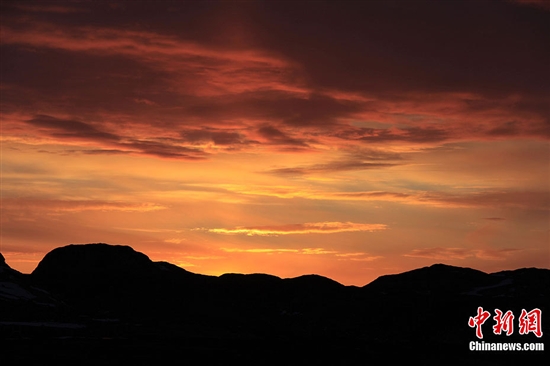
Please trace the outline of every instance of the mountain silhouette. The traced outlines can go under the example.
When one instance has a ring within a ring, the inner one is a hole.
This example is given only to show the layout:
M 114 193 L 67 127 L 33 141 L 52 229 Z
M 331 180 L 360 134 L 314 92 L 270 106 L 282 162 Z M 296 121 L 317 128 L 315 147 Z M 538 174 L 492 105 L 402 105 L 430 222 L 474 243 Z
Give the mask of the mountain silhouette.
M 411 293 L 453 292 L 466 290 L 473 285 L 489 284 L 493 282 L 486 273 L 476 270 L 468 268 L 455 267 L 442 264 L 435 264 L 429 267 L 426 267 L 399 274 L 382 276 L 364 287 L 370 290 L 380 289 L 384 291 L 395 291 Z
M 526 268 L 489 274 L 478 270 L 438 264 L 398 274 L 385 275 L 362 287 L 346 286 L 326 277 L 310 275 L 284 279 L 266 274 L 225 274 L 218 277 L 196 274 L 166 262 L 155 262 L 128 246 L 98 243 L 60 247 L 49 252 L 30 275 L 24 275 L 10 268 L 0 254 L 0 333 L 7 350 L 3 357 L 18 364 L 44 362 L 37 355 L 44 354 L 61 364 L 107 364 L 129 363 L 147 365 L 167 362 L 183 353 L 197 364 L 253 364 L 280 363 L 301 365 L 314 363 L 357 364 L 401 363 L 399 353 L 425 364 L 508 364 L 539 361 L 541 353 L 487 355 L 468 351 L 468 342 L 476 340 L 475 331 L 466 324 L 480 306 L 492 312 L 496 308 L 513 311 L 518 318 L 521 310 L 538 308 L 546 315 L 550 293 L 550 269 Z M 488 322 L 484 329 L 487 341 L 541 342 L 533 335 L 495 336 Z M 84 360 L 80 351 L 91 347 L 98 350 Z M 550 334 L 547 323 L 542 323 L 543 332 Z

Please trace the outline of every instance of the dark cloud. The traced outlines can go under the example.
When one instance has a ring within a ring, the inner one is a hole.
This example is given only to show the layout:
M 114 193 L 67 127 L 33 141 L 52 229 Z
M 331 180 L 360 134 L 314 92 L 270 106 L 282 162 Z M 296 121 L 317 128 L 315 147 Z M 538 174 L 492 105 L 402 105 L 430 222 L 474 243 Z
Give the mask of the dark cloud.
M 111 155 L 122 154 L 126 154 L 130 153 L 128 151 L 113 149 L 95 149 L 91 150 L 72 150 L 68 152 L 79 152 L 83 154 L 92 155 Z
M 357 149 L 349 148 L 345 149 L 350 156 L 356 159 L 361 160 L 375 161 L 400 160 L 404 159 L 402 155 L 398 153 L 390 152 L 381 150 L 373 149 Z
M 91 24 L 96 26 L 134 30 L 153 29 L 157 32 L 213 46 L 240 49 L 251 47 L 284 56 L 300 66 L 304 73 L 304 80 L 314 89 L 352 90 L 373 93 L 384 93 L 398 91 L 419 91 L 442 92 L 455 91 L 502 95 L 518 92 L 533 94 L 548 93 L 548 83 L 541 79 L 542 75 L 547 81 L 548 47 L 548 12 L 519 4 L 531 4 L 537 6 L 546 2 L 531 0 L 513 2 L 501 1 L 438 1 L 419 1 L 314 2 L 304 1 L 282 2 L 186 2 L 181 4 L 139 2 L 116 9 L 100 2 L 73 4 L 72 8 L 86 11 L 68 16 L 57 15 L 54 19 L 59 26 L 68 27 Z M 33 15 L 40 21 L 51 20 L 55 14 L 37 13 Z M 15 19 L 18 14 L 12 10 L 5 15 L 6 20 Z
M 289 135 L 285 133 L 273 126 L 266 125 L 259 128 L 258 132 L 262 137 L 266 139 L 268 144 L 281 145 L 286 145 L 304 147 L 308 147 L 308 145 L 305 141 L 290 137 Z
M 526 6 L 531 6 L 547 10 L 550 10 L 550 3 L 546 0 L 509 0 L 510 2 Z
M 334 136 L 343 139 L 348 140 L 348 139 L 367 142 L 380 142 L 403 141 L 421 143 L 439 142 L 444 141 L 452 137 L 450 132 L 440 128 L 426 127 L 409 127 L 411 128 L 387 129 L 365 128 L 359 128 L 351 129 L 347 128 L 333 134 Z
M 75 120 L 63 119 L 45 115 L 38 115 L 33 118 L 25 122 L 36 127 L 43 133 L 52 138 L 61 140 L 72 141 L 85 141 L 94 143 L 99 146 L 112 147 L 116 148 L 93 149 L 83 152 L 90 154 L 108 154 L 135 153 L 155 156 L 163 158 L 177 158 L 191 160 L 203 159 L 209 154 L 199 149 L 180 145 L 181 141 L 170 138 L 140 139 L 136 139 L 129 136 L 120 136 L 112 133 L 101 131 L 91 124 Z
M 162 158 L 170 158 L 190 160 L 203 160 L 208 154 L 202 150 L 178 145 L 165 141 L 162 142 L 158 141 L 136 140 L 129 141 L 131 142 L 120 144 L 132 150 L 136 150 L 140 153 L 155 156 Z
M 225 146 L 230 145 L 245 145 L 253 143 L 253 141 L 248 140 L 244 135 L 238 132 L 228 131 L 224 131 L 204 128 L 199 130 L 187 130 L 180 133 L 182 139 L 192 144 L 196 144 L 205 143 L 211 142 L 217 145 Z
M 519 130 L 518 123 L 513 121 L 511 121 L 503 124 L 494 128 L 493 128 L 487 132 L 489 135 L 500 136 L 514 136 L 518 134 Z
M 38 115 L 26 122 L 40 129 L 45 130 L 47 134 L 53 137 L 68 139 L 77 139 L 114 142 L 120 140 L 120 137 L 114 134 L 102 131 L 90 124 L 74 120 L 61 119 L 45 115 Z
M 217 97 L 195 98 L 189 101 L 184 110 L 189 115 L 206 121 L 213 120 L 221 121 L 226 120 L 232 121 L 236 119 L 253 120 L 261 124 L 269 121 L 294 128 L 327 129 L 339 124 L 338 120 L 342 118 L 351 117 L 364 109 L 362 103 L 355 101 L 341 101 L 329 96 L 301 94 L 278 90 L 260 90 L 253 92 L 230 93 Z
M 549 52 L 547 46 L 550 35 L 547 31 L 548 13 L 536 12 L 501 1 L 490 2 L 374 1 L 370 2 L 324 2 L 318 3 L 302 2 L 294 3 L 274 2 L 262 3 L 263 17 L 257 18 L 262 24 L 261 40 L 299 61 L 307 72 L 309 82 L 320 87 L 373 92 L 410 91 L 473 91 L 489 94 L 506 94 L 520 91 L 528 94 L 548 92 L 548 83 L 541 82 L 540 77 L 548 78 L 547 67 Z
M 68 6 L 53 4 L 46 4 L 48 3 L 42 5 L 29 2 L 29 4 L 13 3 L 12 5 L 16 8 L 20 10 L 31 12 L 56 13 L 64 14 L 71 13 L 76 13 L 80 12 L 85 11 L 85 9 Z
M 417 200 L 421 203 L 430 203 L 454 207 L 493 207 L 513 209 L 524 209 L 542 211 L 550 211 L 550 192 L 538 191 L 521 191 L 507 190 L 505 191 L 483 191 L 466 194 L 455 193 L 433 192 L 426 193 L 418 196 Z
M 145 100 L 156 101 L 159 97 L 159 91 L 163 91 L 161 100 L 171 103 L 183 98 L 174 96 L 169 87 L 170 76 L 164 71 L 151 67 L 147 64 L 127 55 L 72 52 L 62 49 L 53 49 L 45 47 L 5 44 L 0 47 L 2 59 L 7 61 L 0 63 L 2 83 L 6 89 L 2 92 L 2 101 L 5 108 L 16 110 L 23 108 L 32 111 L 40 111 L 44 114 L 58 114 L 61 110 L 66 114 L 95 117 L 100 113 L 137 114 L 149 116 L 153 110 L 158 114 L 160 107 L 136 102 Z M 141 119 L 134 119 L 136 123 L 140 123 Z
M 298 175 L 319 174 L 323 174 L 337 172 L 357 170 L 379 169 L 393 167 L 401 164 L 387 163 L 374 163 L 358 161 L 339 161 L 325 164 L 318 164 L 300 167 L 294 167 L 271 169 L 266 172 L 270 174 L 281 175 Z
M 401 154 L 372 149 L 361 149 L 350 147 L 352 148 L 343 148 L 342 151 L 345 155 L 341 160 L 337 160 L 321 164 L 316 164 L 304 166 L 277 168 L 266 171 L 266 173 L 271 174 L 287 176 L 296 176 L 314 174 L 321 174 L 337 172 L 361 170 L 380 169 L 388 168 L 400 165 L 403 165 Z M 390 195 L 394 198 L 401 197 L 408 197 L 408 195 L 400 196 L 400 194 L 391 194 L 387 192 L 356 192 L 357 196 L 365 197 L 386 196 Z M 345 192 L 342 196 L 346 196 Z
M 287 125 L 295 127 L 314 127 L 334 125 L 339 118 L 350 117 L 354 114 L 362 110 L 360 103 L 347 101 L 340 101 L 330 97 L 315 94 L 305 98 L 287 98 L 269 101 L 270 100 L 257 100 L 257 105 L 263 107 L 270 112 L 270 116 L 275 119 L 280 119 Z
M 548 25 L 549 13 L 539 9 L 505 1 L 485 2 L 307 2 L 247 2 L 228 2 L 169 4 L 132 3 L 119 7 L 98 3 L 71 3 L 67 5 L 2 3 L 2 99 L 4 111 L 15 113 L 26 111 L 43 114 L 26 121 L 54 138 L 77 139 L 115 144 L 104 149 L 131 149 L 154 156 L 193 158 L 206 156 L 197 145 L 212 143 L 228 151 L 265 144 L 280 150 L 303 152 L 315 144 L 328 144 L 326 137 L 340 138 L 340 144 L 402 142 L 429 144 L 468 139 L 496 139 L 522 137 L 550 138 L 547 102 L 550 93 L 547 66 L 550 59 Z M 368 120 L 385 125 L 389 128 L 358 127 L 353 122 Z M 80 116 L 78 121 L 52 120 L 44 115 Z M 115 126 L 120 123 L 142 135 L 129 137 Z M 154 129 L 154 137 L 142 132 Z M 180 141 L 162 139 L 178 136 Z M 69 9 L 79 10 L 67 16 Z

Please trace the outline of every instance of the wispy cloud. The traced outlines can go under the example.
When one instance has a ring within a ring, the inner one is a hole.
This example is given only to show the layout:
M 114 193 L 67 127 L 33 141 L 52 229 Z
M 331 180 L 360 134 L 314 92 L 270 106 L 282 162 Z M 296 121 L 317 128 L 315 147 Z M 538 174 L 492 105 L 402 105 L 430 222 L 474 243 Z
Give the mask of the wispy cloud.
M 17 3 L 10 4 L 20 10 L 29 12 L 46 13 L 55 13 L 64 14 L 84 12 L 87 9 L 68 6 L 59 5 L 50 3 L 50 4 L 46 3 L 42 5 L 32 4 L 34 3 L 27 4 L 21 3 L 17 4 Z
M 137 212 L 145 212 L 156 211 L 166 209 L 165 206 L 153 203 L 137 203 L 110 201 L 92 200 L 65 200 L 59 199 L 5 198 L 1 201 L 4 209 L 25 210 L 36 210 L 56 213 L 69 212 L 94 211 L 114 211 Z
M 427 258 L 439 260 L 450 259 L 463 259 L 474 256 L 476 254 L 472 250 L 463 248 L 455 248 L 435 247 L 429 248 L 415 249 L 409 253 L 404 255 L 408 257 L 414 257 Z
M 121 154 L 128 153 L 150 155 L 165 158 L 174 158 L 192 160 L 203 159 L 207 154 L 203 151 L 190 146 L 184 146 L 183 140 L 171 138 L 141 138 L 135 137 L 130 134 L 126 135 L 118 135 L 114 133 L 101 130 L 92 124 L 76 120 L 64 119 L 46 115 L 38 115 L 33 118 L 25 122 L 37 128 L 36 132 L 57 142 L 66 143 L 78 143 L 83 142 L 105 147 L 100 149 L 82 150 L 67 150 L 64 152 L 79 152 L 87 154 Z
M 290 67 L 289 62 L 255 50 L 231 50 L 209 47 L 196 42 L 184 41 L 174 37 L 153 32 L 125 30 L 113 28 L 98 28 L 86 26 L 67 28 L 46 23 L 36 23 L 34 26 L 16 30 L 12 27 L 4 25 L 2 31 L 4 44 L 20 44 L 43 48 L 108 55 L 123 55 L 151 66 L 168 70 L 179 80 L 183 78 L 194 85 L 196 93 L 206 96 L 221 95 L 228 91 L 239 92 L 262 89 L 297 89 L 287 86 L 291 80 L 286 69 Z M 210 82 L 204 84 L 200 82 L 205 79 Z
M 363 170 L 387 168 L 399 165 L 400 164 L 386 163 L 377 163 L 358 161 L 342 161 L 340 162 L 335 162 L 324 164 L 319 164 L 308 166 L 272 169 L 267 171 L 268 174 L 280 175 L 287 176 L 298 175 L 321 174 L 336 172 L 359 170 Z
M 454 260 L 456 259 L 461 260 L 474 257 L 476 258 L 490 260 L 502 260 L 509 256 L 523 250 L 521 249 L 512 248 L 502 249 L 480 249 L 460 248 L 452 247 L 448 248 L 444 247 L 433 247 L 429 248 L 415 249 L 409 253 L 403 255 L 409 257 L 427 258 L 435 260 Z
M 232 253 L 268 253 L 266 254 L 275 253 L 297 253 L 301 252 L 297 249 L 277 248 L 250 248 L 246 249 L 240 248 L 221 248 L 222 251 Z
M 53 137 L 57 137 L 61 139 L 80 139 L 106 141 L 116 141 L 120 140 L 120 137 L 114 134 L 102 131 L 90 124 L 75 120 L 60 119 L 58 118 L 46 115 L 36 115 L 35 117 L 26 121 L 29 124 L 37 128 L 39 133 L 40 132 L 47 134 Z
M 550 210 L 550 193 L 543 191 L 522 191 L 510 189 L 503 190 L 485 189 L 461 189 L 449 187 L 446 191 L 422 191 L 409 189 L 403 192 L 397 191 L 336 191 L 315 189 L 302 187 L 284 186 L 251 186 L 221 184 L 214 186 L 227 191 L 245 195 L 253 195 L 273 197 L 284 199 L 302 198 L 312 200 L 351 201 L 366 201 L 395 202 L 413 205 L 422 205 L 446 208 L 481 208 L 486 207 L 509 208 L 516 208 L 546 211 Z M 499 221 L 506 219 L 496 217 L 494 218 L 486 218 L 486 220 Z
M 383 258 L 382 256 L 378 256 L 367 254 L 369 253 L 357 252 L 353 252 L 349 253 L 339 253 L 335 254 L 339 259 L 340 260 L 347 260 L 363 262 L 368 262 Z
M 426 192 L 415 197 L 414 203 L 436 205 L 434 206 L 463 208 L 474 207 L 489 207 L 530 209 L 545 211 L 550 210 L 550 193 L 542 191 L 528 191 L 506 190 L 497 191 L 493 190 L 480 190 L 482 191 L 463 193 L 439 192 Z
M 327 234 L 345 232 L 356 232 L 365 231 L 370 232 L 384 230 L 388 228 L 383 224 L 370 224 L 347 222 L 320 222 L 318 223 L 290 224 L 286 225 L 265 226 L 247 227 L 203 229 L 209 232 L 220 234 L 239 234 L 251 236 L 273 236 L 282 235 L 305 234 Z
M 309 255 L 330 256 L 335 257 L 339 260 L 344 261 L 348 260 L 355 261 L 361 261 L 370 262 L 382 258 L 382 256 L 374 256 L 367 253 L 361 252 L 348 253 L 324 248 L 303 248 L 299 249 L 285 248 L 221 248 L 222 251 L 230 253 L 239 253 L 262 254 L 281 254 L 285 253 L 290 254 L 304 255 L 311 256 Z

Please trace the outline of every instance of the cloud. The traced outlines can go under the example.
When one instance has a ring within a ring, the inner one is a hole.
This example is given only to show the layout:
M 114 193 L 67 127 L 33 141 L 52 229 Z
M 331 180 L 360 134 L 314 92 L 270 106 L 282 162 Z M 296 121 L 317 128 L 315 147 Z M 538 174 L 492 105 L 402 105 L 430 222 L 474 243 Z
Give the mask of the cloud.
M 86 11 L 85 9 L 66 6 L 57 5 L 49 4 L 40 5 L 32 4 L 21 4 L 13 3 L 9 5 L 24 11 L 42 13 L 56 13 L 60 14 L 77 13 L 81 12 Z
M 187 256 L 182 256 L 182 258 L 193 260 L 206 260 L 221 259 L 225 257 L 217 256 L 210 256 L 206 255 L 202 256 L 190 255 L 185 255 Z
M 519 190 L 511 188 L 504 190 L 463 188 L 449 187 L 445 191 L 405 189 L 393 191 L 356 191 L 352 190 L 346 191 L 335 189 L 318 189 L 310 187 L 299 187 L 287 185 L 251 185 L 229 184 L 191 184 L 180 188 L 182 189 L 209 192 L 234 194 L 248 196 L 258 196 L 273 197 L 281 199 L 293 199 L 297 198 L 310 200 L 347 201 L 392 202 L 410 205 L 422 205 L 449 209 L 487 208 L 531 210 L 545 212 L 550 210 L 550 193 L 537 190 Z M 483 218 L 492 221 L 502 221 L 506 218 Z
M 61 119 L 45 115 L 38 115 L 33 118 L 25 122 L 36 127 L 53 137 L 63 139 L 77 139 L 101 141 L 116 141 L 120 140 L 120 137 L 114 134 L 102 131 L 91 125 L 80 121 Z
M 45 19 L 22 23 L 13 15 L 2 25 L 3 49 L 7 58 L 22 60 L 15 69 L 3 69 L 3 103 L 7 112 L 34 110 L 43 113 L 26 120 L 38 130 L 27 134 L 43 133 L 53 138 L 99 144 L 117 141 L 121 146 L 96 146 L 105 153 L 123 150 L 157 157 L 195 160 L 206 159 L 213 153 L 260 149 L 299 153 L 334 148 L 396 144 L 401 145 L 417 144 L 435 146 L 452 141 L 530 138 L 549 139 L 550 131 L 546 110 L 547 91 L 534 88 L 542 83 L 530 73 L 544 57 L 530 57 L 532 65 L 523 69 L 534 82 L 527 87 L 519 85 L 500 93 L 485 90 L 486 83 L 474 83 L 472 76 L 455 75 L 462 67 L 451 69 L 443 64 L 433 68 L 421 63 L 403 64 L 407 57 L 398 57 L 375 41 L 368 55 L 347 36 L 348 45 L 332 40 L 347 35 L 346 26 L 322 42 L 311 38 L 306 30 L 298 26 L 295 34 L 283 32 L 283 36 L 307 39 L 319 49 L 328 50 L 322 58 L 314 59 L 302 49 L 295 49 L 262 32 L 253 33 L 263 41 L 247 43 L 238 47 L 205 41 L 197 30 L 192 36 L 155 24 L 154 31 L 132 28 L 121 29 L 106 19 L 102 27 L 59 22 L 55 24 Z M 272 172 L 283 175 L 299 175 L 344 170 L 381 168 L 393 165 L 378 165 L 370 159 L 356 159 L 347 163 L 331 163 L 327 166 L 284 168 Z M 355 18 L 354 7 L 349 4 L 336 10 L 325 4 L 318 10 L 337 23 L 344 22 L 343 13 Z M 247 25 L 262 31 L 265 4 Z M 391 28 L 376 35 L 402 43 L 400 33 Z M 409 42 L 420 47 L 405 47 L 424 61 L 429 61 L 420 50 L 424 46 L 410 37 Z M 449 74 L 445 84 L 431 77 L 431 73 L 442 68 Z M 348 57 L 336 59 L 334 54 L 353 55 L 375 68 L 366 67 Z M 385 6 L 371 4 L 373 11 L 382 11 L 386 17 L 399 17 L 398 12 L 384 13 Z M 504 64 L 500 58 L 482 65 L 491 65 L 490 72 Z M 360 22 L 357 30 L 370 34 L 375 30 Z M 454 64 L 454 49 L 448 49 L 445 58 Z M 373 121 L 384 128 L 363 126 L 361 121 Z M 519 36 L 513 36 L 513 47 L 524 49 L 525 45 L 514 43 Z M 401 79 L 394 76 L 404 72 L 413 74 Z M 484 60 L 493 58 L 476 48 Z M 304 20 L 314 21 L 317 15 L 308 14 Z M 504 79 L 516 74 L 503 72 L 500 76 Z M 279 6 L 275 6 L 274 15 L 281 16 Z M 414 72 L 418 68 L 424 70 L 419 77 Z M 537 55 L 536 43 L 530 50 Z M 501 77 L 491 81 L 500 85 Z M 462 85 L 461 80 L 467 80 L 471 85 Z M 107 11 L 98 5 L 96 11 Z M 283 31 L 275 26 L 274 33 Z M 340 80 L 331 74 L 344 76 Z M 337 53 L 343 48 L 349 52 Z M 427 17 L 429 25 L 434 19 Z
M 375 169 L 387 168 L 399 165 L 401 164 L 385 163 L 376 163 L 357 161 L 339 161 L 325 164 L 318 164 L 300 167 L 280 168 L 268 170 L 266 173 L 270 174 L 286 176 L 315 174 L 323 174 L 335 172 Z
M 370 232 L 384 230 L 388 227 L 383 224 L 368 224 L 348 222 L 320 222 L 318 223 L 292 224 L 288 225 L 265 226 L 249 227 L 225 228 L 201 229 L 210 232 L 220 234 L 241 234 L 251 236 L 275 236 L 282 235 L 305 234 L 327 234 L 345 232 L 355 232 L 366 231 Z
M 130 154 L 131 152 L 132 151 L 128 151 L 116 149 L 83 149 L 79 150 L 65 150 L 64 153 L 68 153 L 71 154 L 75 153 L 79 153 L 87 155 L 119 155 Z
M 191 144 L 196 145 L 211 143 L 222 146 L 233 146 L 233 147 L 252 144 L 256 142 L 248 140 L 244 134 L 237 130 L 225 130 L 205 127 L 200 129 L 190 129 L 182 131 L 180 134 L 183 140 Z
M 531 6 L 546 10 L 550 10 L 550 3 L 546 0 L 507 0 L 509 1 L 520 5 Z
M 368 262 L 376 260 L 382 258 L 382 256 L 374 256 L 367 253 L 359 252 L 353 252 L 351 253 L 339 253 L 335 255 L 340 258 L 338 259 L 341 260 L 347 260 L 364 262 Z
M 415 249 L 411 252 L 403 256 L 414 257 L 427 258 L 439 260 L 450 259 L 463 259 L 474 256 L 476 255 L 471 251 L 473 250 L 462 248 L 453 248 L 435 247 L 430 248 Z
M 12 209 L 16 211 L 21 210 L 43 211 L 55 213 L 91 211 L 113 211 L 136 212 L 145 212 L 156 211 L 165 209 L 167 207 L 153 203 L 133 203 L 112 201 L 90 200 L 72 200 L 52 199 L 18 198 L 3 198 L 1 206 L 5 209 Z
M 426 192 L 415 197 L 413 203 L 428 204 L 445 207 L 461 207 L 465 208 L 472 207 L 495 207 L 504 208 L 527 209 L 546 211 L 550 210 L 550 192 L 538 191 L 524 191 L 508 190 L 504 191 L 484 190 L 476 192 L 463 193 L 437 192 Z
M 427 258 L 435 260 L 462 260 L 473 257 L 481 259 L 492 260 L 502 260 L 515 253 L 523 250 L 514 248 L 502 249 L 480 249 L 458 248 L 433 247 L 429 248 L 416 249 L 403 256 L 410 257 Z
M 383 258 L 380 256 L 373 256 L 363 252 L 357 253 L 345 253 L 334 250 L 328 250 L 324 248 L 304 248 L 300 249 L 280 248 L 221 248 L 222 251 L 232 253 L 241 253 L 264 254 L 276 254 L 289 253 L 303 255 L 321 255 L 336 256 L 340 260 L 363 261 L 368 262 Z
M 346 140 L 355 140 L 365 142 L 384 142 L 403 141 L 417 143 L 426 143 L 441 142 L 447 140 L 452 136 L 449 131 L 441 128 L 425 127 L 410 127 L 406 128 L 377 129 L 373 128 L 357 128 L 340 131 L 335 134 L 336 137 Z
M 302 147 L 308 147 L 308 144 L 304 141 L 290 137 L 289 135 L 276 128 L 273 126 L 266 125 L 259 128 L 258 132 L 260 136 L 266 139 L 269 144 L 278 145 L 288 145 Z
M 127 142 L 118 144 L 118 146 L 125 147 L 132 151 L 136 151 L 142 154 L 151 155 L 163 158 L 172 158 L 190 160 L 200 160 L 205 159 L 208 154 L 202 150 L 191 147 L 183 146 L 179 145 L 177 140 L 170 139 L 147 140 L 136 140 L 132 139 Z
M 136 98 L 133 100 L 137 103 L 146 104 L 144 105 L 153 106 L 159 105 L 155 102 L 144 98 Z
M 215 48 L 191 41 L 185 41 L 175 37 L 152 32 L 110 28 L 101 28 L 85 26 L 77 27 L 66 27 L 44 23 L 37 23 L 19 29 L 6 25 L 2 26 L 3 44 L 25 45 L 35 47 L 106 56 L 125 56 L 155 69 L 169 70 L 176 81 L 184 80 L 195 94 L 206 96 L 223 95 L 229 91 L 238 93 L 261 89 L 274 89 L 278 90 L 293 89 L 287 69 L 291 66 L 286 60 L 270 56 L 265 52 L 250 49 L 240 50 L 230 50 L 226 48 Z M 177 83 L 172 86 L 177 89 Z
M 475 256 L 481 259 L 494 260 L 503 260 L 517 253 L 525 250 L 526 249 L 510 248 L 503 249 L 488 249 L 478 250 Z
M 400 154 L 372 149 L 363 150 L 350 148 L 348 147 L 344 157 L 340 159 L 325 163 L 293 167 L 277 168 L 265 171 L 264 173 L 285 176 L 320 174 L 324 174 L 336 172 L 364 170 L 388 168 L 404 164 L 401 162 L 403 159 Z
M 407 203 L 408 199 L 415 196 L 411 194 L 395 192 L 374 191 L 369 191 L 365 192 L 337 192 L 329 194 L 327 198 L 331 197 L 334 199 L 350 200 L 383 201 L 399 201 Z
M 204 159 L 207 155 L 207 153 L 191 146 L 182 146 L 182 142 L 174 138 L 137 139 L 130 135 L 128 136 L 119 135 L 101 130 L 91 124 L 80 121 L 58 118 L 52 116 L 42 115 L 38 115 L 24 122 L 36 127 L 39 133 L 59 142 L 66 143 L 73 143 L 84 142 L 91 143 L 96 146 L 105 148 L 85 150 L 66 150 L 66 152 L 73 152 L 78 151 L 87 154 L 117 154 L 132 153 L 156 156 L 163 158 L 174 158 L 190 160 Z
M 352 257 L 346 258 L 343 260 L 348 260 L 362 262 L 369 262 L 383 258 L 382 256 L 364 256 L 362 257 Z
M 346 101 L 336 99 L 328 95 L 311 92 L 305 95 L 296 95 L 288 94 L 281 98 L 264 100 L 258 99 L 254 104 L 266 111 L 271 118 L 276 121 L 281 121 L 284 125 L 295 128 L 322 130 L 328 131 L 332 128 L 338 128 L 339 120 L 345 118 L 350 118 L 363 109 L 361 103 L 356 101 Z
M 250 249 L 232 248 L 221 248 L 222 251 L 233 253 L 268 253 L 266 254 L 275 253 L 297 253 L 300 251 L 296 249 L 278 248 L 254 248 Z
M 302 254 L 311 255 L 333 254 L 339 253 L 337 251 L 331 250 L 327 250 L 323 248 L 303 248 L 301 252 Z

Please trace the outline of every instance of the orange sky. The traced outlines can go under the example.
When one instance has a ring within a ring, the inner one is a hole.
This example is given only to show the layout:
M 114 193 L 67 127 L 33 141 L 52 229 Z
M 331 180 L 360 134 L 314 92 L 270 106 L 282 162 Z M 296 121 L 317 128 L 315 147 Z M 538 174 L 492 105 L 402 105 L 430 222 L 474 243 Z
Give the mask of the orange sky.
M 5 2 L 1 6 L 1 26 L 2 200 L 0 249 L 10 266 L 28 274 L 50 249 L 68 244 L 100 242 L 129 245 L 153 259 L 171 262 L 193 272 L 207 274 L 264 272 L 287 278 L 316 272 L 345 284 L 364 285 L 381 275 L 441 263 L 492 271 L 525 267 L 550 267 L 550 160 L 548 8 L 537 1 L 451 2 L 234 2 L 149 3 Z

